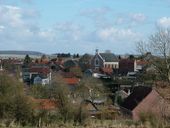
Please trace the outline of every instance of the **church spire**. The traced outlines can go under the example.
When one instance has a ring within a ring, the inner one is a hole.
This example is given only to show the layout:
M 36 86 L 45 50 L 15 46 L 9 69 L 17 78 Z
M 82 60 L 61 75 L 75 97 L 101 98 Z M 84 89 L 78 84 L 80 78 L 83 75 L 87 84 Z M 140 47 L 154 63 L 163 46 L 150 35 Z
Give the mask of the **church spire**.
M 99 52 L 98 48 L 97 50 L 96 48 L 96 54 L 100 53 Z

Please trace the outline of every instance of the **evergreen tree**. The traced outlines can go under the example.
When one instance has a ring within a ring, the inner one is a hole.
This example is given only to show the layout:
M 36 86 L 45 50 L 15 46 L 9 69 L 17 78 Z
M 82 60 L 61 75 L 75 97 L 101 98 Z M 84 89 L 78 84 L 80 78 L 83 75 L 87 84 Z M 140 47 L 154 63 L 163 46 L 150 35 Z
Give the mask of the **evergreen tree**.
M 31 59 L 28 54 L 25 56 L 24 63 L 26 65 L 30 64 L 32 60 Z

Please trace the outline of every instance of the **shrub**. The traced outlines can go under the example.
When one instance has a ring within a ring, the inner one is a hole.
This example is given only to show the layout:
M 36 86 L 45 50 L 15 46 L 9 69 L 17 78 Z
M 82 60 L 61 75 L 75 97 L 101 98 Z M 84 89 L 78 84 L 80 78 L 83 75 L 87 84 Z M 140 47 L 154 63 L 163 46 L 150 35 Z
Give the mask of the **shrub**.
M 23 85 L 18 81 L 14 78 L 5 73 L 1 73 L 0 76 L 0 119 L 2 120 L 6 120 L 6 122 L 10 122 L 8 124 L 13 121 L 14 121 L 23 125 L 30 123 L 32 110 L 32 104 L 28 97 L 27 98 L 24 94 Z
M 148 113 L 141 113 L 140 116 L 140 121 L 145 124 L 149 125 L 150 127 L 157 128 L 163 128 L 164 126 L 164 121 L 160 118 L 157 117 L 157 116 L 150 112 L 146 112 Z

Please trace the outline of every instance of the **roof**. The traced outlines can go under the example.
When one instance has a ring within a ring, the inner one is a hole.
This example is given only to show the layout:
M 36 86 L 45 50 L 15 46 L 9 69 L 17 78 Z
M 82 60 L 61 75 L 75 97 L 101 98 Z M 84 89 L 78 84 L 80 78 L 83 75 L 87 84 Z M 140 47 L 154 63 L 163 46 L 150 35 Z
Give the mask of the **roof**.
M 128 93 L 123 90 L 121 90 L 116 93 L 123 98 L 127 98 L 129 96 Z
M 47 60 L 43 60 L 39 62 L 37 63 L 39 64 L 49 64 L 49 61 Z
M 9 63 L 10 64 L 18 65 L 22 65 L 23 63 L 21 60 L 17 59 L 3 59 L 3 61 L 2 59 L 0 63 L 5 64 Z
M 130 59 L 121 59 L 120 58 L 119 63 L 128 64 L 134 64 L 134 60 Z
M 75 77 L 75 74 L 71 72 L 67 72 L 59 71 L 59 74 L 65 78 L 71 78 Z
M 79 80 L 78 78 L 64 78 L 64 81 L 69 85 L 74 85 L 78 84 Z
M 136 63 L 138 65 L 144 65 L 148 64 L 148 62 L 144 60 L 137 60 Z
M 66 61 L 65 61 L 63 65 L 64 65 L 65 68 L 68 68 L 78 66 L 78 62 L 75 60 L 68 60 Z
M 128 110 L 132 110 L 146 97 L 152 90 L 152 88 L 151 87 L 141 86 L 137 86 L 139 87 L 135 87 L 133 91 L 124 101 L 121 105 L 122 107 L 128 109 Z
M 112 74 L 113 73 L 113 69 L 111 68 L 104 68 L 100 69 L 103 70 L 101 71 L 107 74 Z
M 50 73 L 50 71 L 49 67 L 45 66 L 32 66 L 29 71 L 32 72 L 37 72 L 42 74 L 46 74 Z
M 101 56 L 105 61 L 106 62 L 118 62 L 118 59 L 116 55 L 112 53 L 99 53 Z
M 57 108 L 57 104 L 54 100 L 46 99 L 36 99 L 32 98 L 32 101 L 38 105 L 34 108 L 36 109 L 45 110 L 52 110 L 56 108 Z

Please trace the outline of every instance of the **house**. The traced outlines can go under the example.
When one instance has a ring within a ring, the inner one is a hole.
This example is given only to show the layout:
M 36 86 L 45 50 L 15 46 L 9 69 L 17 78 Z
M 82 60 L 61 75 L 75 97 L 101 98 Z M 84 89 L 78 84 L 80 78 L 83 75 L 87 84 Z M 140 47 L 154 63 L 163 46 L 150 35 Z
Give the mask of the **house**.
M 129 89 L 127 93 L 126 91 L 122 89 L 123 90 L 116 91 L 116 96 L 115 97 L 114 104 L 117 105 L 125 99 L 130 95 L 130 91 Z
M 22 70 L 22 77 L 24 82 L 29 83 L 30 79 L 29 68 L 28 67 L 24 67 L 23 65 Z
M 63 64 L 64 68 L 69 69 L 72 67 L 77 67 L 78 65 L 78 61 L 77 60 L 69 59 L 71 60 L 66 60 Z
M 127 74 L 127 78 L 130 80 L 135 80 L 137 77 L 138 73 L 136 72 L 128 72 Z
M 35 65 L 37 66 L 31 66 L 29 69 L 29 75 L 30 83 L 33 84 L 40 84 L 45 85 L 50 83 L 51 79 L 51 72 L 49 67 L 45 66 Z
M 144 60 L 135 60 L 134 63 L 134 72 L 138 72 L 142 71 L 144 67 L 148 64 L 148 62 Z
M 33 84 L 36 84 L 39 85 L 37 84 L 46 85 L 50 83 L 50 80 L 45 76 L 36 75 L 38 76 L 34 77 L 33 82 Z
M 49 99 L 36 99 L 31 97 L 32 102 L 36 104 L 34 109 L 37 110 L 55 110 L 57 107 L 57 102 L 53 100 Z
M 118 110 L 119 111 L 117 107 L 116 109 L 116 107 L 112 105 L 96 104 L 92 102 L 89 100 L 84 100 L 83 102 L 82 100 L 83 109 L 87 110 L 89 114 L 92 118 L 96 118 L 101 119 L 101 118 L 110 119 L 115 119 L 118 114 Z
M 76 87 L 76 86 L 79 82 L 81 80 L 75 77 L 73 78 L 63 78 L 65 82 L 68 86 L 71 91 L 74 91 Z
M 109 76 L 113 74 L 113 69 L 111 68 L 101 68 L 100 70 L 102 74 L 104 74 L 109 75 Z
M 142 86 L 137 86 L 139 87 L 135 87 L 131 94 L 127 97 L 121 105 L 121 110 L 123 113 L 124 114 L 129 116 L 134 120 L 139 120 L 142 113 L 150 113 L 160 117 L 164 117 L 167 116 L 168 108 L 168 104 L 166 102 L 155 89 L 150 88 L 152 87 Z
M 88 76 L 92 76 L 93 74 L 93 73 L 92 69 L 88 69 L 84 71 L 84 75 L 88 77 Z
M 59 74 L 64 78 L 71 78 L 76 77 L 74 73 L 70 72 L 58 71 Z
M 3 71 L 2 62 L 1 58 L 0 61 L 0 71 Z
M 112 53 L 108 52 L 104 53 L 99 53 L 97 49 L 96 52 L 95 56 L 92 58 L 91 65 L 91 66 L 93 70 L 99 70 L 103 68 L 105 68 L 106 71 L 106 68 L 113 69 L 119 69 L 119 61 L 117 57 L 117 56 Z
M 128 72 L 133 72 L 134 70 L 134 60 L 132 59 L 120 59 L 119 62 L 119 74 L 124 75 L 126 76 Z

